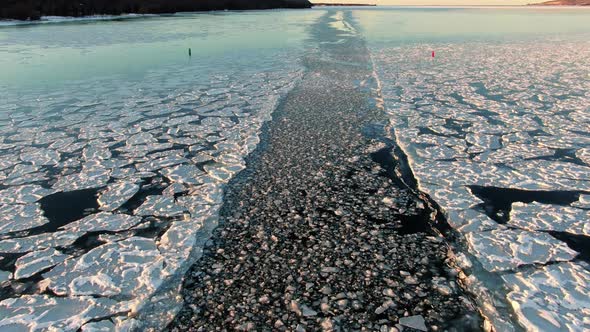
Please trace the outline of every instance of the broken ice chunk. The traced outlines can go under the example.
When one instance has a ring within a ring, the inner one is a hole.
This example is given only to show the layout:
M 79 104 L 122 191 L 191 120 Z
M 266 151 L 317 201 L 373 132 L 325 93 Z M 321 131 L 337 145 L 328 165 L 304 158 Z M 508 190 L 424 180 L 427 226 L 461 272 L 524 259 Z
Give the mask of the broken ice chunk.
M 4 282 L 9 280 L 11 276 L 11 273 L 9 272 L 0 270 L 0 284 Z
M 189 195 L 183 196 L 178 198 L 178 204 L 185 206 L 188 208 L 190 208 L 192 204 L 221 204 L 223 197 L 223 191 L 216 181 L 212 179 L 210 182 L 205 182 L 205 184 L 196 187 L 192 189 Z
M 117 168 L 113 169 L 110 176 L 116 179 L 122 179 L 129 178 L 133 176 L 135 172 L 135 169 L 130 167 L 125 167 L 127 168 Z
M 20 238 L 13 238 L 0 241 L 0 252 L 7 253 L 21 253 L 55 247 L 65 247 L 70 245 L 76 241 L 83 233 L 79 233 L 70 231 L 58 231 L 60 232 L 49 233 L 45 233 L 37 235 Z
M 39 204 L 35 203 L 24 205 L 19 204 L 9 205 L 0 205 L 0 234 L 20 231 L 40 226 L 49 223 L 49 220 L 44 216 Z
M 21 153 L 20 158 L 23 161 L 28 162 L 34 165 L 38 165 L 42 166 L 47 165 L 55 165 L 59 163 L 60 159 L 60 154 L 56 151 L 51 149 L 43 148 L 29 148 Z
M 68 256 L 52 248 L 48 249 L 32 252 L 19 258 L 15 263 L 16 269 L 14 274 L 14 278 L 17 279 L 27 278 L 43 270 L 56 265 L 64 261 Z
M 119 208 L 135 195 L 139 191 L 140 187 L 138 184 L 127 182 L 115 182 L 107 186 L 107 189 L 100 194 L 98 198 L 98 202 L 101 210 L 106 211 L 113 211 Z
M 590 317 L 590 300 L 588 296 L 590 292 L 590 266 L 583 262 L 563 262 L 517 273 L 501 276 L 506 281 L 505 285 L 511 290 L 507 297 L 519 320 L 523 325 L 539 331 L 575 331 L 588 330 L 590 326 L 590 321 L 584 318 Z
M 519 161 L 523 159 L 547 157 L 555 155 L 555 151 L 546 147 L 536 145 L 522 144 L 510 144 L 500 149 L 491 151 L 487 151 L 475 157 L 473 161 L 482 162 L 503 163 L 507 163 Z
M 202 151 L 198 153 L 192 158 L 190 159 L 196 164 L 203 163 L 214 159 L 214 158 L 211 154 L 206 152 L 207 151 Z
M 530 172 L 529 176 L 540 182 L 545 182 L 549 184 L 553 183 L 557 180 L 562 179 L 579 180 L 577 186 L 583 186 L 585 181 L 590 178 L 590 167 L 567 162 L 551 160 L 525 160 L 523 161 L 508 164 L 508 166 L 518 170 L 526 171 Z
M 194 248 L 197 240 L 196 235 L 203 226 L 204 218 L 197 219 L 179 220 L 174 222 L 171 226 L 164 234 L 158 244 L 158 248 L 162 254 L 166 262 L 166 270 L 171 272 L 187 263 L 187 259 Z
M 151 144 L 133 145 L 129 145 L 121 147 L 116 150 L 126 153 L 130 153 L 132 152 L 137 153 L 142 156 L 150 152 L 169 149 L 173 147 L 173 143 L 149 143 Z
M 202 166 L 204 169 L 211 177 L 223 182 L 228 182 L 234 174 L 238 172 L 245 167 L 241 165 L 237 165 L 227 166 L 220 164 L 215 164 L 211 165 L 210 164 Z
M 148 196 L 141 206 L 138 207 L 134 212 L 135 215 L 146 216 L 152 215 L 162 217 L 172 217 L 182 215 L 186 210 L 185 208 L 180 206 L 176 204 L 174 199 L 175 198 L 161 195 L 156 195 L 152 196 Z
M 0 170 L 5 170 L 17 164 L 21 162 L 17 159 L 19 155 L 11 155 L 3 154 L 2 158 L 0 158 Z
M 230 92 L 231 90 L 228 88 L 212 88 L 214 89 L 209 89 L 206 93 L 211 96 L 216 96 L 222 94 L 226 94 Z
M 100 166 L 92 166 L 90 167 L 84 167 L 81 172 L 68 175 L 61 178 L 52 186 L 54 190 L 69 191 L 105 187 L 110 177 L 110 170 Z
M 8 188 L 0 191 L 0 204 L 9 204 L 18 203 L 22 204 L 33 203 L 46 196 L 54 193 L 54 190 L 44 188 L 38 185 L 23 185 Z
M 160 286 L 164 275 L 162 275 L 163 259 L 153 240 L 139 237 L 132 237 L 123 241 L 108 243 L 98 247 L 79 257 L 69 259 L 45 274 L 48 287 L 57 294 L 73 296 L 88 295 L 107 296 L 120 295 L 132 297 L 144 296 L 152 292 Z
M 590 210 L 587 210 L 563 206 L 547 204 L 541 204 L 536 202 L 528 203 L 515 202 L 512 205 L 509 224 L 523 229 L 532 230 L 540 230 L 566 232 L 577 234 L 590 235 Z
M 200 170 L 200 169 L 193 165 L 180 165 L 177 166 L 160 170 L 160 172 L 164 177 L 168 178 L 171 182 L 175 182 L 189 184 L 197 184 L 201 182 L 198 179 L 204 172 Z
M 177 194 L 188 191 L 188 187 L 180 183 L 173 183 L 165 189 L 163 190 L 162 194 L 165 196 L 169 196 L 173 197 Z
M 491 135 L 477 134 L 471 133 L 466 135 L 466 141 L 472 145 L 468 148 L 468 152 L 473 153 L 483 152 L 483 151 L 499 149 L 501 146 L 499 137 L 495 135 Z
M 578 207 L 579 208 L 590 209 L 590 195 L 585 194 L 581 194 L 578 201 L 573 203 L 572 206 Z
M 510 270 L 522 265 L 537 263 L 546 263 L 552 261 L 567 261 L 572 259 L 577 256 L 576 252 L 572 250 L 564 243 L 543 232 L 530 232 L 522 230 L 500 229 L 487 232 L 466 234 L 467 240 L 473 250 L 474 255 L 479 259 L 485 269 L 491 272 Z
M 53 141 L 49 146 L 50 148 L 58 151 L 62 151 L 67 147 L 74 143 L 76 139 L 73 137 L 64 137 L 66 138 L 61 138 Z
M 126 143 L 128 144 L 126 145 L 141 145 L 145 144 L 156 143 L 157 141 L 153 136 L 153 135 L 147 132 L 142 132 L 128 138 Z
M 172 156 L 167 156 L 157 159 L 141 164 L 137 165 L 137 169 L 142 172 L 149 172 L 158 170 L 163 168 L 180 164 L 186 163 L 190 160 L 176 155 L 170 155 Z
M 45 181 L 49 179 L 47 177 L 45 173 L 46 172 L 39 172 L 37 173 L 29 173 L 19 177 L 8 177 L 10 178 L 3 180 L 3 184 L 11 186 L 15 186 L 32 183 Z
M 587 165 L 590 166 L 590 148 L 581 148 L 576 151 L 576 157 L 577 157 L 581 160 Z
M 478 232 L 487 231 L 499 228 L 503 228 L 505 226 L 499 224 L 480 211 L 473 209 L 459 210 L 451 209 L 447 209 L 446 214 L 448 223 L 455 229 L 457 229 L 465 233 L 472 232 Z
M 54 297 L 46 295 L 24 295 L 18 298 L 10 298 L 0 302 L 0 329 L 4 329 L 18 331 L 48 331 L 52 330 L 67 331 L 76 331 L 85 323 L 92 320 L 111 316 L 118 313 L 121 309 L 114 300 L 104 298 L 82 297 Z
M 96 214 L 92 214 L 74 222 L 68 224 L 62 228 L 66 230 L 71 230 L 77 232 L 86 232 L 109 231 L 115 232 L 129 229 L 141 222 L 142 218 L 138 216 L 132 216 L 124 214 L 113 214 L 109 212 L 101 212 Z
M 402 326 L 409 327 L 417 330 L 424 331 L 428 331 L 427 327 L 426 327 L 424 318 L 420 315 L 414 315 L 416 316 L 403 317 L 399 319 L 399 324 Z
M 449 159 L 467 157 L 466 153 L 463 153 L 462 149 L 452 148 L 444 146 L 431 146 L 424 149 L 417 150 L 416 152 L 418 156 L 427 159 Z
M 40 168 L 40 167 L 35 165 L 21 164 L 17 164 L 8 175 L 8 178 L 18 178 L 24 176 L 24 175 L 37 172 Z
M 87 161 L 100 159 L 101 160 L 105 160 L 110 158 L 111 157 L 111 153 L 109 149 L 105 147 L 100 147 L 91 145 L 83 149 L 83 158 Z

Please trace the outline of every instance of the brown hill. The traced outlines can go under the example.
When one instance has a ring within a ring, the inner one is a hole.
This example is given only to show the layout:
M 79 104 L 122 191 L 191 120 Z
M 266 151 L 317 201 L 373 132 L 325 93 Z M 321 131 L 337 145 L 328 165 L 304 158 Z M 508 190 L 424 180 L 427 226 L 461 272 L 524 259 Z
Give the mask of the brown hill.
M 36 20 L 43 16 L 69 16 L 76 17 L 92 15 L 117 15 L 127 13 L 150 14 L 156 14 L 195 11 L 226 10 L 240 10 L 286 8 L 311 8 L 311 3 L 307 0 L 0 0 L 0 19 Z

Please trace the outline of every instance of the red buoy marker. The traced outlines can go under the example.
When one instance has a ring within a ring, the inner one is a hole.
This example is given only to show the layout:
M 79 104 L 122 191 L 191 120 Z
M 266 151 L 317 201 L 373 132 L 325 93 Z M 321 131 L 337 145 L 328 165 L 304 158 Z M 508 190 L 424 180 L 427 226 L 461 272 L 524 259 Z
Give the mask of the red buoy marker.
M 435 58 L 435 51 L 432 51 L 432 58 Z

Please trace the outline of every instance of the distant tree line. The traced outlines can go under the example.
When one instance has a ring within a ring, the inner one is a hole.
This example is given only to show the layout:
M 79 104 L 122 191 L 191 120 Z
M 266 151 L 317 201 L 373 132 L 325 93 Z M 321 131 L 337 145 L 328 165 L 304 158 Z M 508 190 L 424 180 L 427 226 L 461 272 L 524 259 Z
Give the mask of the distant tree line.
M 149 14 L 155 14 L 194 11 L 225 10 L 233 10 L 266 9 L 277 8 L 307 8 L 312 7 L 308 0 L 0 0 L 0 18 L 6 18 L 24 20 L 36 20 L 43 16 L 70 16 L 75 17 L 93 15 L 116 15 L 128 13 Z

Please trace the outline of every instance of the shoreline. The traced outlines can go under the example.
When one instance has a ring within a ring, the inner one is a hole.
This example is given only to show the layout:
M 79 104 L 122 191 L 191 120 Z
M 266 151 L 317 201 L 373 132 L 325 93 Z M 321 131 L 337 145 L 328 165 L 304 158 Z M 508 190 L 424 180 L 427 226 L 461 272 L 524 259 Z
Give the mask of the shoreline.
M 194 12 L 202 12 L 226 10 L 257 10 L 280 9 L 307 9 L 313 6 L 308 0 L 259 0 L 255 1 L 239 0 L 234 1 L 228 0 L 217 1 L 213 0 L 204 0 L 197 2 L 186 0 L 160 1 L 156 0 L 146 3 L 136 0 L 131 0 L 124 3 L 114 3 L 104 4 L 99 1 L 90 1 L 86 0 L 78 1 L 68 0 L 58 5 L 50 1 L 35 0 L 25 4 L 19 3 L 10 3 L 0 4 L 0 20 L 7 19 L 22 21 L 37 21 L 44 17 L 58 16 L 63 17 L 81 17 L 107 15 L 117 16 L 124 15 L 171 14 Z
M 392 9 L 442 9 L 446 8 L 453 9 L 590 9 L 590 5 L 561 5 L 537 3 L 522 5 L 499 5 L 495 6 L 485 5 L 404 5 L 386 6 L 374 4 L 331 4 L 323 3 L 315 4 L 311 3 L 310 7 L 284 7 L 264 8 L 242 9 L 218 9 L 153 13 L 132 13 L 110 14 L 97 14 L 76 16 L 60 15 L 43 15 L 35 19 L 21 19 L 6 17 L 0 15 L 0 27 L 5 26 L 45 23 L 68 23 L 88 21 L 101 21 L 143 18 L 204 13 L 227 12 L 260 11 L 273 10 L 298 9 L 305 9 L 339 7 L 362 7 Z

